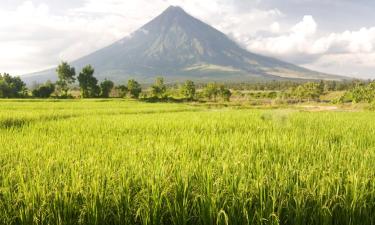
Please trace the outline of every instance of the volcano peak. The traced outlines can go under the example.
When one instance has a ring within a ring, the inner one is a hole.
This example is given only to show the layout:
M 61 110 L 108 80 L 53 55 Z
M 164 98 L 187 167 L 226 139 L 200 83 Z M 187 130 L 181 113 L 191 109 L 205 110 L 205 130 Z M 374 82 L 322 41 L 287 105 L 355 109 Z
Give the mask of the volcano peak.
M 242 48 L 223 33 L 204 22 L 192 16 L 178 6 L 170 6 L 157 17 L 136 31 L 131 35 L 107 47 L 72 62 L 73 66 L 79 70 L 90 63 L 95 69 L 96 75 L 101 81 L 105 78 L 120 82 L 133 78 L 145 83 L 153 82 L 156 75 L 160 74 L 173 82 L 189 79 L 202 82 L 221 81 L 239 82 L 261 80 L 276 80 L 292 78 L 297 79 L 323 79 L 338 80 L 342 78 L 313 71 L 276 59 L 252 53 Z M 55 69 L 33 74 L 40 79 L 29 79 L 32 81 L 50 80 L 56 77 Z

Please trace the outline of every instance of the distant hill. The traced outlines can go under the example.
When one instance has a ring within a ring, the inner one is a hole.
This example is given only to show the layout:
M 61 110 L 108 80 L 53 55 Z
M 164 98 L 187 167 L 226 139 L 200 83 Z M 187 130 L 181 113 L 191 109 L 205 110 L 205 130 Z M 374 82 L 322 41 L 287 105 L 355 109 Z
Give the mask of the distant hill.
M 119 82 L 134 78 L 144 83 L 152 82 L 156 76 L 160 75 L 166 77 L 168 81 L 176 82 L 189 79 L 201 82 L 212 81 L 229 81 L 234 82 L 291 79 L 307 79 L 340 80 L 345 79 L 344 77 L 326 74 L 313 71 L 288 63 L 272 58 L 254 54 L 244 49 L 221 32 L 186 13 L 182 8 L 171 6 L 160 15 L 129 36 L 109 46 L 70 63 L 78 70 L 88 64 L 93 65 L 96 71 L 95 76 L 101 79 L 107 78 Z M 39 82 L 56 79 L 55 68 L 23 77 L 28 83 L 35 81 Z

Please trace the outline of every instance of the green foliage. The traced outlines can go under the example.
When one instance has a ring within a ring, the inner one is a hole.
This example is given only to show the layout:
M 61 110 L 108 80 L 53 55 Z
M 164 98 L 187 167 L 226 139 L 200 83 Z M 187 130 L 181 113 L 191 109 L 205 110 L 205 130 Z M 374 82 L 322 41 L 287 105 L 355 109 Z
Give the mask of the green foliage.
M 165 95 L 167 88 L 164 82 L 164 78 L 160 77 L 159 76 L 156 80 L 154 85 L 152 85 L 151 90 L 153 97 L 162 98 L 166 97 Z
M 94 74 L 94 68 L 90 65 L 88 65 L 83 68 L 78 77 L 79 85 L 79 86 L 81 90 L 81 94 L 82 98 L 89 98 L 98 97 L 100 93 L 100 89 L 98 85 L 98 80 L 93 76 Z
M 208 83 L 205 87 L 203 91 L 205 97 L 209 99 L 210 100 L 216 100 L 217 97 L 219 93 L 219 89 L 217 84 L 215 83 Z
M 32 95 L 35 97 L 40 98 L 48 98 L 52 95 L 55 90 L 55 84 L 54 84 L 49 81 L 48 80 L 45 84 L 41 85 L 37 88 L 32 91 Z
M 373 112 L 322 112 L 316 113 L 285 110 L 210 109 L 182 104 L 150 104 L 124 100 L 104 101 L 23 101 L 1 100 L 0 105 L 0 224 L 36 224 L 83 225 L 90 224 L 113 225 L 129 224 L 146 225 L 170 225 L 244 224 L 261 225 L 276 224 L 299 225 L 375 225 L 374 179 L 375 141 L 375 121 Z
M 8 74 L 4 73 L 6 74 L 0 74 L 0 98 L 21 98 L 27 96 L 27 91 L 26 84 L 22 81 L 20 77 L 13 77 Z
M 233 90 L 268 91 L 287 91 L 291 89 L 294 89 L 299 86 L 307 82 L 301 81 L 278 81 L 269 81 L 254 83 L 255 82 L 239 83 L 226 83 L 225 86 Z M 367 83 L 367 81 L 350 80 L 342 81 L 331 81 L 325 80 L 319 82 L 320 89 L 325 91 L 323 92 L 336 91 L 343 91 L 351 89 L 359 82 L 363 83 Z
M 7 97 L 7 96 L 9 92 L 9 85 L 2 79 L 0 79 L 0 98 L 3 98 Z
M 373 101 L 368 108 L 370 111 L 375 111 L 375 101 Z
M 219 88 L 218 92 L 220 96 L 221 96 L 224 101 L 230 101 L 230 96 L 231 98 L 232 94 L 230 90 L 226 88 L 225 87 L 224 85 L 220 85 Z
M 324 81 L 322 80 L 321 80 L 318 87 L 318 92 L 319 96 L 323 94 L 324 94 L 324 93 L 326 90 L 326 86 Z
M 114 83 L 111 81 L 106 79 L 102 82 L 101 82 L 100 86 L 101 92 L 101 97 L 105 98 L 109 98 L 109 96 L 111 92 L 114 87 Z
M 278 93 L 274 91 L 263 91 L 261 92 L 252 92 L 248 93 L 248 96 L 255 99 L 276 99 L 278 97 Z
M 232 94 L 230 90 L 224 87 L 226 86 L 222 85 L 219 85 L 215 83 L 208 83 L 204 89 L 203 92 L 205 97 L 209 99 L 209 100 L 213 100 L 216 101 L 216 99 L 219 95 L 224 101 L 229 101 Z
M 120 86 L 116 86 L 115 89 L 117 93 L 118 97 L 122 98 L 126 97 L 127 93 L 128 93 L 128 89 L 126 85 L 118 85 Z
M 292 91 L 291 95 L 301 101 L 304 100 L 309 100 L 307 101 L 315 100 L 319 100 L 319 98 L 323 93 L 324 90 L 322 84 L 320 83 L 309 82 L 299 86 L 293 90 Z
M 69 89 L 69 85 L 74 83 L 75 81 L 75 74 L 76 76 L 75 68 L 70 66 L 68 63 L 63 61 L 57 68 L 56 71 L 58 76 L 58 80 L 56 83 L 61 91 L 62 91 L 64 96 L 67 96 L 68 94 Z
M 133 79 L 128 81 L 127 89 L 130 96 L 132 98 L 138 99 L 142 91 L 141 85 L 136 81 Z
M 195 98 L 196 94 L 196 88 L 194 82 L 190 80 L 188 80 L 181 86 L 180 91 L 183 96 L 187 99 L 192 100 Z
M 368 84 L 359 83 L 351 90 L 347 92 L 346 93 L 341 99 L 341 102 L 348 102 L 350 101 L 355 103 L 359 103 L 363 102 L 366 103 L 370 103 L 375 101 L 375 81 Z

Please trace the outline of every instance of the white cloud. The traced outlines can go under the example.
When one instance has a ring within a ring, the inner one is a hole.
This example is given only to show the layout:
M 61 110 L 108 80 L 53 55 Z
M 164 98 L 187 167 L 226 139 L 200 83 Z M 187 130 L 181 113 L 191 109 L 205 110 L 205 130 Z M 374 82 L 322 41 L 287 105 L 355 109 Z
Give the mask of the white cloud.
M 348 75 L 356 75 L 362 73 L 363 77 L 369 77 L 368 71 L 375 68 L 375 63 L 374 59 L 375 51 L 375 27 L 369 28 L 363 28 L 357 31 L 346 31 L 341 33 L 319 34 L 317 24 L 312 16 L 304 16 L 303 20 L 290 28 L 288 32 L 275 37 L 262 37 L 262 36 L 247 40 L 247 46 L 249 50 L 259 53 L 284 59 L 293 62 L 298 62 L 310 68 L 319 70 L 324 72 L 337 73 Z
M 375 53 L 341 53 L 339 54 L 325 54 L 320 57 L 316 61 L 303 65 L 304 66 L 313 69 L 327 72 L 333 74 L 345 74 L 354 77 L 369 79 L 371 78 L 375 78 L 374 61 L 375 63 Z
M 315 48 L 320 46 L 311 46 L 311 42 L 313 42 L 317 29 L 317 24 L 312 16 L 304 16 L 303 20 L 292 27 L 288 33 L 279 36 L 273 37 L 257 37 L 254 39 L 250 39 L 247 44 L 248 48 L 254 51 L 261 53 L 267 53 L 271 55 L 280 55 L 302 53 L 312 54 L 316 51 Z
M 280 29 L 280 24 L 277 22 L 273 22 L 270 26 L 270 31 L 273 33 L 279 33 L 281 28 Z
M 308 16 L 304 16 L 302 21 L 298 23 L 291 29 L 294 34 L 296 35 L 300 35 L 306 37 L 310 36 L 315 34 L 317 30 L 317 24 L 314 19 L 311 15 L 306 15 Z
M 0 71 L 5 71 L 17 74 L 29 73 L 54 66 L 61 60 L 73 60 L 80 56 L 87 54 L 112 42 L 120 38 L 129 31 L 124 32 L 117 26 L 112 26 L 112 24 L 126 24 L 126 20 L 122 17 L 111 14 L 102 17 L 85 14 L 81 14 L 77 12 L 69 12 L 65 15 L 54 15 L 50 13 L 49 7 L 45 4 L 35 4 L 31 1 L 26 1 L 12 11 L 0 11 L 0 50 L 3 54 L 0 55 Z

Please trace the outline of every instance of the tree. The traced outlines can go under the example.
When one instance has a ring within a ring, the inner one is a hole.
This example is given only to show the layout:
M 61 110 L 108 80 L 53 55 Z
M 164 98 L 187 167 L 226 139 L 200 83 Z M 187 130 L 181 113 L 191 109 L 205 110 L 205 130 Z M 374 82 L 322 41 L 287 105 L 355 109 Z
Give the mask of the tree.
M 115 88 L 115 89 L 117 93 L 118 97 L 124 98 L 125 97 L 126 97 L 128 91 L 128 87 L 125 85 L 120 85 L 116 87 Z
M 305 96 L 309 101 L 312 100 L 318 100 L 322 93 L 321 87 L 320 84 L 312 82 L 309 82 L 305 84 L 304 83 L 303 87 L 305 90 Z
M 320 95 L 324 94 L 325 90 L 325 83 L 322 79 L 319 84 L 319 88 L 318 86 L 319 90 L 319 95 Z
M 4 98 L 8 97 L 9 90 L 9 86 L 8 85 L 3 79 L 0 79 L 0 98 Z
M 226 88 L 225 87 L 224 85 L 220 85 L 218 92 L 221 97 L 222 97 L 224 101 L 230 101 L 230 96 L 231 98 L 232 94 L 230 90 Z
M 357 83 L 355 87 L 344 95 L 344 100 L 345 98 L 349 100 L 350 100 L 355 103 L 365 102 L 368 103 L 375 101 L 375 82 L 372 82 L 366 85 L 362 83 Z
M 312 82 L 307 82 L 309 83 L 306 83 L 297 87 L 298 88 L 293 89 L 292 94 L 294 97 L 301 101 L 305 99 L 309 100 L 307 101 L 314 100 L 318 100 L 322 93 L 322 88 L 321 84 Z
M 155 84 L 151 87 L 152 89 L 152 93 L 154 97 L 163 98 L 165 94 L 167 89 L 165 84 L 164 83 L 164 78 L 160 77 L 158 77 L 155 82 Z
M 49 98 L 55 90 L 55 85 L 49 81 L 48 80 L 45 84 L 41 85 L 37 88 L 32 91 L 32 95 L 35 97 L 42 98 Z
M 79 85 L 81 90 L 81 94 L 82 98 L 88 98 L 97 97 L 100 93 L 100 89 L 98 85 L 98 80 L 93 76 L 94 72 L 94 68 L 90 65 L 88 65 L 83 68 L 78 77 Z
M 191 100 L 195 98 L 196 92 L 196 88 L 194 82 L 190 80 L 186 81 L 181 87 L 181 91 L 180 89 L 182 95 L 187 99 Z
M 375 81 L 374 81 L 370 83 L 369 83 L 367 87 L 367 90 L 366 101 L 370 103 L 375 101 Z
M 216 100 L 216 98 L 219 93 L 218 85 L 215 83 L 208 83 L 204 89 L 203 92 L 204 92 L 204 96 L 211 100 Z
M 142 89 L 139 83 L 136 81 L 132 79 L 133 80 L 129 80 L 128 83 L 127 88 L 131 98 L 137 98 L 135 99 L 139 98 L 140 93 L 141 95 Z
M 0 73 L 0 97 L 5 98 L 16 98 L 23 97 L 27 95 L 27 91 L 26 84 L 22 81 L 20 77 L 13 77 L 8 74 L 5 74 L 1 75 Z
M 108 98 L 111 92 L 114 87 L 114 83 L 111 81 L 106 79 L 100 84 L 101 92 L 101 97 L 106 98 Z
M 67 62 L 63 62 L 57 67 L 56 71 L 58 75 L 58 79 L 57 84 L 64 94 L 62 95 L 66 96 L 68 95 L 69 87 L 69 85 L 74 83 L 75 81 L 75 74 L 76 76 L 75 68 L 70 66 Z

